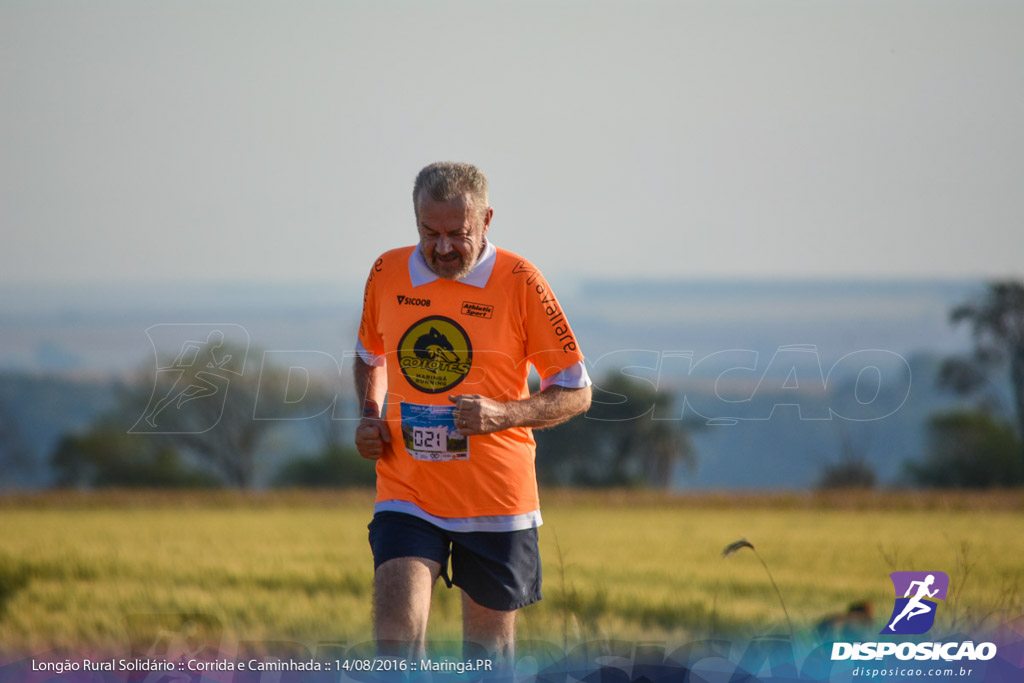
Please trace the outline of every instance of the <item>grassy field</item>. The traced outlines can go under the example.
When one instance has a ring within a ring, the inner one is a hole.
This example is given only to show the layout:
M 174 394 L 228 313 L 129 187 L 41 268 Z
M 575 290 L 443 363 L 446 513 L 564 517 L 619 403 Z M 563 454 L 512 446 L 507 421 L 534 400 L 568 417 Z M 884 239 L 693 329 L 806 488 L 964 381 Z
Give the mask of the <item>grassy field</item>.
M 541 536 L 546 600 L 521 612 L 519 637 L 569 644 L 599 638 L 681 640 L 698 635 L 785 632 L 789 628 L 779 599 L 758 557 L 747 548 L 723 559 L 723 547 L 743 536 L 753 543 L 774 578 L 795 630 L 806 635 L 823 616 L 843 612 L 853 601 L 872 601 L 879 630 L 892 607 L 892 587 L 887 575 L 893 570 L 942 570 L 951 576 L 950 595 L 939 615 L 942 629 L 992 624 L 1024 615 L 1024 496 L 1016 491 L 997 494 L 702 495 L 681 497 L 637 492 L 592 493 L 546 492 Z M 10 651 L 122 648 L 130 642 L 151 640 L 154 632 L 180 630 L 183 615 L 189 615 L 196 637 L 215 641 L 290 640 L 312 647 L 323 641 L 363 642 L 369 638 L 372 567 L 365 533 L 373 498 L 365 493 L 295 492 L 249 495 L 226 492 L 177 494 L 137 492 L 0 497 L 0 645 Z M 442 587 L 434 595 L 431 638 L 460 639 L 458 596 Z

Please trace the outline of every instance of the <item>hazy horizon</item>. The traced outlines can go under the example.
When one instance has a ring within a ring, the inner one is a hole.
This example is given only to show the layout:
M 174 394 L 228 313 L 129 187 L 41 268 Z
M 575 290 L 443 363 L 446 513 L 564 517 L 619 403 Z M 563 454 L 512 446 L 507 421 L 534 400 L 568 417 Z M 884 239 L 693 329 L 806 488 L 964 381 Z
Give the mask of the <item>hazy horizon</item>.
M 818 346 L 825 361 L 867 347 L 906 353 L 925 351 L 947 353 L 967 347 L 968 330 L 954 328 L 947 319 L 951 307 L 984 290 L 982 282 L 969 280 L 860 281 L 623 280 L 593 278 L 578 282 L 558 282 L 555 290 L 567 312 L 590 362 L 595 363 L 606 354 L 641 348 L 659 351 L 687 349 L 702 354 L 722 349 L 751 348 L 765 352 L 782 345 L 809 344 Z M 0 286 L 0 369 L 125 370 L 153 358 L 146 329 L 155 325 L 198 323 L 234 324 L 245 327 L 255 349 L 312 349 L 339 358 L 353 348 L 361 301 L 359 286 L 303 284 L 239 284 L 210 288 L 194 282 L 168 288 L 153 284 L 128 287 L 85 284 L 74 288 Z

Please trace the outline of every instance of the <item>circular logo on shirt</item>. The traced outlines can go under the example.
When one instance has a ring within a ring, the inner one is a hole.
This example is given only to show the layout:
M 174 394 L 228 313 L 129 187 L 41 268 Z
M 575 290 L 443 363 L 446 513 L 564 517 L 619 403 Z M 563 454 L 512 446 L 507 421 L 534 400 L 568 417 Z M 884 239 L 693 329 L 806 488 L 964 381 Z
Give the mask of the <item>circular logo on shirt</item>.
M 472 347 L 468 336 L 463 328 L 453 320 L 442 316 L 430 316 L 417 321 L 403 335 L 398 346 L 398 359 L 402 373 L 414 388 L 426 393 L 439 393 L 447 391 L 460 383 L 469 372 L 472 364 Z

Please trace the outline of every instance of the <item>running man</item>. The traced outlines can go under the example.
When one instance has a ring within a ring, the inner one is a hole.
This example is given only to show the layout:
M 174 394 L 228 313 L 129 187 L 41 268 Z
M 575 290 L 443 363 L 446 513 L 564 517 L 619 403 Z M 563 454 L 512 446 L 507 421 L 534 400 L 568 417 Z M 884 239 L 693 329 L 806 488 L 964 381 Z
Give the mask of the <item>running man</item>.
M 912 581 L 903 597 L 909 597 L 911 593 L 917 587 L 915 595 L 907 602 L 904 608 L 888 627 L 890 631 L 894 631 L 896 623 L 906 616 L 908 621 L 915 616 L 928 613 L 932 611 L 933 607 L 927 603 L 923 602 L 923 598 L 928 597 L 934 597 L 939 591 L 937 587 L 934 591 L 927 590 L 935 583 L 935 578 L 933 574 L 929 574 L 923 581 Z
M 479 645 L 501 662 L 512 663 L 516 610 L 541 599 L 541 570 L 536 531 L 541 524 L 532 429 L 554 426 L 589 409 L 591 384 L 575 337 L 555 296 L 537 268 L 521 257 L 496 247 L 486 238 L 494 212 L 488 203 L 486 178 L 475 166 L 459 163 L 435 163 L 421 170 L 414 184 L 413 197 L 419 244 L 389 251 L 376 260 L 366 284 L 354 373 L 363 416 L 354 438 L 360 455 L 377 461 L 377 497 L 369 537 L 375 565 L 374 630 L 382 655 L 416 657 L 423 655 L 432 592 L 438 577 L 462 590 L 464 643 Z M 541 377 L 541 390 L 531 395 L 526 382 L 531 365 Z

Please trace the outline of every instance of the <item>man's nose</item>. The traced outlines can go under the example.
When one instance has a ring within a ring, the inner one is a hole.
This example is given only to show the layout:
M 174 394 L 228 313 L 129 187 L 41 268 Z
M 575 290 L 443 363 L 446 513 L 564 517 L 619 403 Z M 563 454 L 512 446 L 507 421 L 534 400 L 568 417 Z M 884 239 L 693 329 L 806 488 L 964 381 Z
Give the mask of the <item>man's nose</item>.
M 435 249 L 438 253 L 443 255 L 449 253 L 452 249 L 452 241 L 445 235 L 439 235 Z

